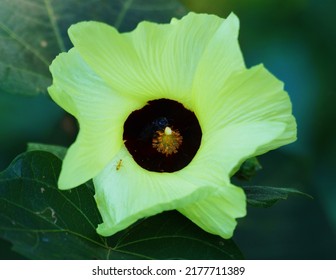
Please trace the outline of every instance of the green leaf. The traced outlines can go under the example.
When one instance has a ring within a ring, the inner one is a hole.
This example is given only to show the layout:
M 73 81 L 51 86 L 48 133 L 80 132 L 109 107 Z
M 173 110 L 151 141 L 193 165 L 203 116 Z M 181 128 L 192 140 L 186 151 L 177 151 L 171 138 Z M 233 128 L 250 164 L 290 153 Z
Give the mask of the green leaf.
M 251 206 L 260 207 L 265 207 L 263 208 L 269 207 L 273 205 L 280 200 L 286 200 L 289 195 L 302 195 L 306 197 L 313 198 L 309 195 L 292 188 L 282 188 L 263 186 L 244 186 L 243 188 L 245 192 L 247 197 L 247 201 Z
M 45 151 L 50 153 L 56 156 L 60 159 L 63 160 L 65 156 L 67 149 L 66 147 L 54 145 L 37 143 L 28 143 L 27 147 L 27 151 Z
M 67 33 L 69 26 L 74 23 L 85 20 L 98 20 L 114 25 L 122 31 L 133 29 L 139 21 L 146 19 L 161 22 L 167 22 L 173 16 L 181 16 L 186 12 L 177 0 L 113 0 L 109 1 L 103 0 L 85 0 L 81 1 L 75 0 L 60 1 L 56 0 L 0 0 L 0 7 L 0 92 L 25 95 L 35 95 L 46 92 L 46 88 L 51 84 L 51 76 L 48 68 L 51 62 L 58 53 L 68 50 L 71 46 Z
M 232 240 L 225 240 L 219 237 L 206 233 L 180 214 L 174 211 L 163 213 L 159 215 L 141 220 L 125 230 L 107 238 L 98 235 L 95 230 L 97 225 L 101 220 L 93 197 L 94 193 L 92 188 L 87 184 L 68 191 L 59 191 L 56 185 L 62 162 L 56 155 L 43 151 L 29 151 L 17 157 L 7 169 L 0 174 L 0 237 L 9 241 L 14 245 L 13 250 L 28 258 L 35 259 L 242 259 L 242 254 Z

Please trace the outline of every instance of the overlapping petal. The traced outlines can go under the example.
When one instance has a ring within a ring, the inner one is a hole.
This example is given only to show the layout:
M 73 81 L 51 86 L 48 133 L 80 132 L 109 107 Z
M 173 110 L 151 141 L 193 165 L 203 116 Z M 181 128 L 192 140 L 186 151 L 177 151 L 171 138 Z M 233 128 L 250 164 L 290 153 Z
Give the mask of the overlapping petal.
M 269 142 L 264 142 L 262 145 L 254 143 L 249 137 L 237 137 L 236 140 L 242 152 L 245 146 L 254 151 L 254 154 L 249 153 L 245 154 L 240 153 L 235 156 L 231 156 L 231 164 L 225 163 L 226 166 L 231 166 L 240 162 L 248 156 L 258 155 L 292 142 L 296 140 L 296 123 L 292 113 L 291 104 L 288 95 L 283 89 L 283 84 L 271 74 L 261 65 L 248 69 L 232 73 L 227 80 L 221 81 L 222 87 L 218 87 L 219 81 L 215 85 L 205 82 L 201 83 L 195 82 L 198 86 L 194 88 L 196 102 L 195 111 L 201 125 L 203 131 L 207 133 L 215 133 L 224 129 L 227 131 L 227 135 L 232 134 L 228 131 L 233 127 L 238 127 L 242 132 L 245 130 L 245 135 L 249 135 L 249 129 L 250 125 L 265 122 L 265 132 L 257 130 L 261 137 L 266 136 L 269 138 Z M 276 133 L 272 135 L 273 131 L 269 124 L 270 122 L 281 123 L 284 128 L 281 134 Z M 224 149 L 230 145 L 224 144 Z M 203 94 L 206 89 L 208 90 L 207 94 Z
M 53 100 L 78 119 L 80 127 L 80 132 L 76 141 L 69 149 L 63 163 L 63 166 L 59 180 L 59 188 L 64 189 L 75 187 L 81 184 L 97 175 L 113 157 L 119 150 L 123 144 L 122 136 L 123 130 L 123 124 L 128 116 L 130 110 L 141 107 L 140 103 L 135 100 L 130 101 L 128 98 L 122 98 L 113 91 L 102 79 L 97 76 L 83 60 L 74 48 L 67 53 L 62 53 L 53 62 L 50 68 L 53 78 L 53 84 L 48 90 Z
M 236 15 L 231 13 L 213 34 L 202 54 L 193 82 L 193 104 L 194 108 L 204 108 L 204 104 L 210 105 L 210 101 L 216 102 L 218 95 L 222 95 L 223 87 L 231 74 L 237 71 L 245 70 L 245 65 L 238 41 L 239 21 Z M 207 29 L 204 25 L 203 29 Z
M 240 188 L 230 185 L 225 185 L 215 193 L 203 199 L 177 209 L 179 211 L 207 232 L 218 235 L 224 238 L 231 238 L 237 223 L 236 218 L 242 217 L 246 215 L 246 201 L 244 191 Z
M 103 219 L 103 223 L 99 225 L 97 230 L 99 234 L 106 236 L 111 235 L 125 228 L 141 218 L 159 213 L 163 211 L 175 209 L 203 199 L 217 191 L 218 187 L 212 181 L 211 175 L 205 172 L 194 172 L 198 170 L 184 170 L 180 172 L 168 173 L 160 173 L 147 171 L 139 166 L 124 147 L 121 150 L 110 163 L 99 175 L 94 178 L 95 190 L 96 192 L 95 197 L 98 207 Z
M 140 23 L 136 29 L 131 33 L 127 34 L 135 47 L 140 60 L 142 61 L 147 72 L 149 74 L 155 85 L 163 94 L 163 96 L 180 102 L 186 106 L 190 107 L 192 97 L 190 93 L 199 61 L 213 36 L 225 20 L 213 15 L 198 15 L 191 13 L 186 17 L 182 18 L 181 20 L 173 19 L 171 24 L 155 24 L 147 22 Z
M 200 84 L 194 89 L 197 93 L 194 98 L 198 100 L 195 109 L 203 128 L 208 130 L 216 130 L 232 124 L 243 123 L 258 121 L 279 121 L 288 123 L 292 115 L 291 106 L 288 95 L 283 88 L 283 83 L 276 78 L 261 65 L 245 70 L 231 73 L 229 80 L 222 80 L 220 90 L 215 86 L 210 83 L 206 84 L 204 83 Z M 203 94 L 205 89 L 208 89 L 207 94 Z M 210 112 L 206 108 L 213 108 Z
M 215 40 L 211 38 L 220 36 L 223 44 L 233 39 L 237 42 L 237 20 L 235 16 L 227 20 L 212 15 L 198 15 L 191 13 L 187 17 L 173 21 L 173 24 L 159 24 L 143 22 L 131 33 L 121 34 L 111 27 L 102 23 L 92 22 L 85 22 L 74 25 L 69 29 L 70 37 L 76 48 L 91 67 L 100 76 L 117 92 L 126 95 L 130 95 L 145 101 L 162 98 L 169 98 L 180 102 L 187 106 L 191 103 L 191 90 L 195 72 L 202 55 L 210 42 L 210 49 Z M 230 54 L 234 53 L 239 64 L 243 64 L 239 48 L 237 54 L 231 49 Z M 203 60 L 209 59 L 205 56 Z
M 221 184 L 221 182 L 229 182 L 230 178 L 242 162 L 248 158 L 256 154 L 258 148 L 268 144 L 279 137 L 282 134 L 286 127 L 285 123 L 277 122 L 268 122 L 254 122 L 241 125 L 240 124 L 236 125 L 235 124 L 229 125 L 219 130 L 203 134 L 202 139 L 202 143 L 198 152 L 190 164 L 186 167 L 186 169 L 190 168 L 195 169 L 196 166 L 205 166 L 209 164 L 213 164 L 212 170 L 206 172 L 213 172 L 212 176 L 217 179 L 217 184 Z

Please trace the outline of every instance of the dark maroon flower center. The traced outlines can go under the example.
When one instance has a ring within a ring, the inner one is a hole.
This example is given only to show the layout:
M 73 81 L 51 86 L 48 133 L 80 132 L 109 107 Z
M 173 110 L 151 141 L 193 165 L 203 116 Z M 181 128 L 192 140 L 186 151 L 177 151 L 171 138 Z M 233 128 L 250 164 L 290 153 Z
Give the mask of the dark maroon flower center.
M 146 170 L 160 172 L 172 172 L 180 170 L 189 164 L 195 155 L 201 143 L 202 133 L 199 123 L 194 113 L 186 108 L 180 103 L 172 100 L 164 99 L 150 101 L 141 109 L 132 112 L 127 119 L 124 125 L 123 139 L 128 150 L 138 164 Z

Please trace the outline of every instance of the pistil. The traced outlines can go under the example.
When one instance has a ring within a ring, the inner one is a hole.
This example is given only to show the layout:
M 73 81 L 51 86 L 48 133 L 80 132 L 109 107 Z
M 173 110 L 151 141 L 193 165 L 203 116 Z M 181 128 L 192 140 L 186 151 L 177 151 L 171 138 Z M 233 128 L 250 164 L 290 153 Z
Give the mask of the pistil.
M 178 149 L 181 145 L 183 141 L 183 137 L 180 134 L 178 130 L 173 130 L 168 126 L 163 130 L 156 131 L 155 135 L 152 140 L 152 146 L 159 152 L 163 154 L 167 157 L 178 152 Z

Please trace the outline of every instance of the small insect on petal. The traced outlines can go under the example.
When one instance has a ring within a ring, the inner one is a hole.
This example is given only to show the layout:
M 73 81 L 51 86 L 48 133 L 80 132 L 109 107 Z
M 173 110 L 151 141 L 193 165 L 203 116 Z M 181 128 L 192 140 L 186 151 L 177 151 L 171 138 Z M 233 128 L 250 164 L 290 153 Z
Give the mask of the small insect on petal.
M 116 171 L 119 171 L 122 166 L 122 159 L 120 159 L 117 164 L 116 167 Z

